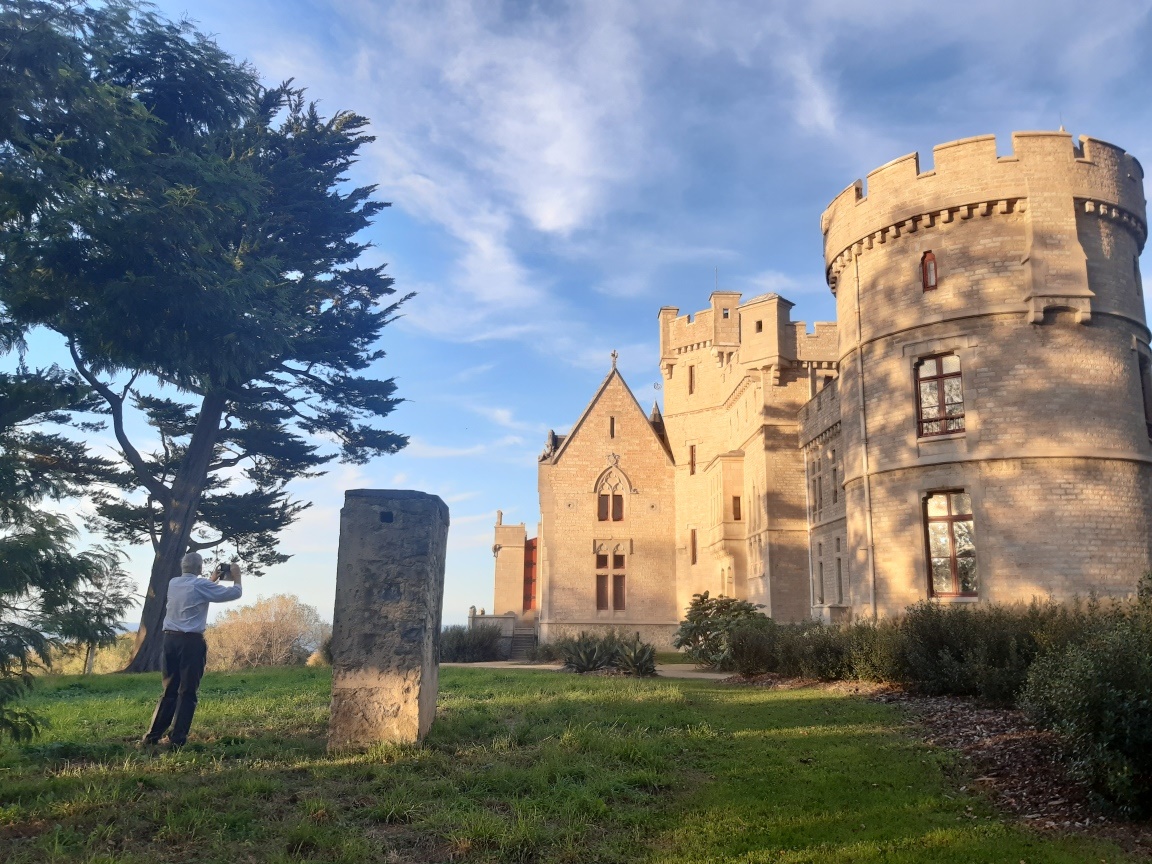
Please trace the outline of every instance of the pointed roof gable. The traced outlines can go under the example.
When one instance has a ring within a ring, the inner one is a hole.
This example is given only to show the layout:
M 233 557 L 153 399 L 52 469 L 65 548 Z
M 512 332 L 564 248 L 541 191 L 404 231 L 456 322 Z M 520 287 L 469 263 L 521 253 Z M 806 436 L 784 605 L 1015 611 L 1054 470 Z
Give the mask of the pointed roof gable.
M 672 455 L 663 432 L 663 422 L 661 416 L 658 431 L 655 420 L 649 419 L 638 402 L 635 396 L 617 369 L 614 357 L 612 368 L 568 434 L 564 436 L 557 436 L 557 445 L 547 460 L 554 464 L 559 461 L 570 443 L 579 433 L 585 422 L 613 380 L 617 379 L 628 395 L 637 412 L 647 421 L 645 424 L 649 429 L 671 463 Z M 658 417 L 659 413 L 654 404 L 654 413 Z

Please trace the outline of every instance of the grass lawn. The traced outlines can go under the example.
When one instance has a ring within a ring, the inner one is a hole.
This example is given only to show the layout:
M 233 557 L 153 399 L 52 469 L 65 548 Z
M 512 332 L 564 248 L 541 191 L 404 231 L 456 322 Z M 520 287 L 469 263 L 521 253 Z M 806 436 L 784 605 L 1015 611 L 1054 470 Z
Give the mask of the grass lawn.
M 0 752 L 0 860 L 47 862 L 327 861 L 332 862 L 907 862 L 1115 862 L 1128 860 L 1114 847 L 1093 841 L 1042 838 L 999 820 L 981 799 L 965 795 L 948 776 L 946 758 L 903 736 L 895 708 L 814 689 L 777 692 L 701 681 L 586 678 L 552 672 L 454 668 L 442 670 L 439 718 L 424 748 L 382 747 L 357 756 L 329 757 L 324 753 L 329 671 L 301 668 L 206 676 L 190 745 L 178 753 L 150 757 L 134 750 L 160 689 L 157 675 L 43 678 L 29 706 L 47 716 L 52 726 L 39 740 Z

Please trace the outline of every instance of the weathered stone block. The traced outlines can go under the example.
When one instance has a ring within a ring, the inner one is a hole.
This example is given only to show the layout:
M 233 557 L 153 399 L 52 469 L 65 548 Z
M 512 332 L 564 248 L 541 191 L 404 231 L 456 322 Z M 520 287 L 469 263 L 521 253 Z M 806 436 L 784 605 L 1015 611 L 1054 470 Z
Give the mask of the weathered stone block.
M 348 490 L 342 507 L 332 642 L 333 684 L 328 749 L 364 748 L 381 742 L 416 743 L 426 735 L 434 718 L 438 687 L 438 661 L 449 510 L 439 497 L 411 490 Z

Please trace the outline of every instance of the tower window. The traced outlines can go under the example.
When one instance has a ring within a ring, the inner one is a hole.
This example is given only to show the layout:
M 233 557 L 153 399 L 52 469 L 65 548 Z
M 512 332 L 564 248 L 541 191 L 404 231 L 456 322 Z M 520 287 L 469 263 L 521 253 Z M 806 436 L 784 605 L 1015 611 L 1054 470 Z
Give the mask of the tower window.
M 689 445 L 689 474 L 693 476 L 696 472 L 696 445 L 694 444 Z
M 733 496 L 732 500 L 733 520 L 736 521 L 741 521 L 742 515 L 741 496 Z
M 915 367 L 917 383 L 917 410 L 918 434 L 922 437 L 965 431 L 963 392 L 959 357 L 953 354 L 924 358 Z
M 688 370 L 688 394 L 690 395 L 694 394 L 695 388 L 695 369 L 694 365 L 689 365 Z
M 610 438 L 615 438 L 615 429 L 616 425 L 614 416 L 610 416 L 609 421 L 609 428 Z
M 925 508 L 928 539 L 930 594 L 934 596 L 978 596 L 978 580 L 973 519 L 970 495 L 962 490 L 930 494 L 926 499 Z
M 755 332 L 759 333 L 763 332 L 763 321 L 758 319 L 755 323 Z
M 730 308 L 722 308 L 722 318 L 726 320 L 730 318 Z
M 697 562 L 697 530 L 694 528 L 690 530 L 690 563 L 694 566 Z
M 923 291 L 933 290 L 937 288 L 938 280 L 937 263 L 934 254 L 930 251 L 926 251 L 922 257 L 921 264 Z

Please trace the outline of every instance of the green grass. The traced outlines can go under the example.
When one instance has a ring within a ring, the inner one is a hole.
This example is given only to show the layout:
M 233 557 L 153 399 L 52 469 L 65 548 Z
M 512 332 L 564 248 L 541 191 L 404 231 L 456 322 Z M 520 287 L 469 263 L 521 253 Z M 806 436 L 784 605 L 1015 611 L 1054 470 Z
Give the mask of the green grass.
M 694 661 L 689 658 L 685 653 L 677 651 L 665 651 L 661 652 L 657 652 L 655 660 L 657 664 L 674 665 L 694 665 Z
M 52 722 L 43 738 L 0 754 L 0 860 L 20 862 L 324 861 L 329 862 L 907 862 L 1114 862 L 1128 860 L 1107 843 L 1038 837 L 999 819 L 982 800 L 959 792 L 946 757 L 902 735 L 896 709 L 815 689 L 778 692 L 695 681 L 586 678 L 549 672 L 450 668 L 442 671 L 439 717 L 424 748 L 385 746 L 357 756 L 330 757 L 323 751 L 330 678 L 324 668 L 207 675 L 190 745 L 178 753 L 148 757 L 131 746 L 148 721 L 159 686 L 157 675 L 45 679 L 29 704 Z

